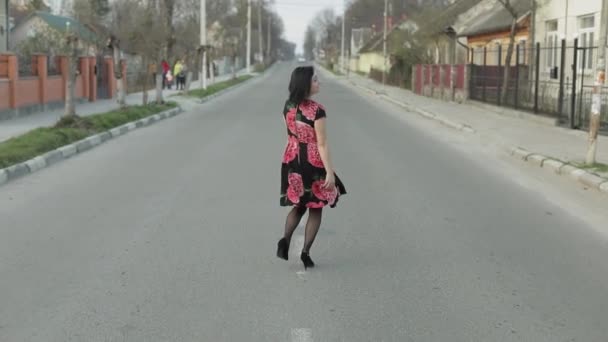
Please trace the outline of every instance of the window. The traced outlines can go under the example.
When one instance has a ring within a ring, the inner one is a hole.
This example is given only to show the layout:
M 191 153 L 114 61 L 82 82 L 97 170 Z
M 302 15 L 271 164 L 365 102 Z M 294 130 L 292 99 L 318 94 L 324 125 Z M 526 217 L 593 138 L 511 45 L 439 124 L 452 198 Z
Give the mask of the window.
M 580 17 L 578 23 L 579 43 L 579 47 L 583 48 L 585 49 L 579 52 L 579 68 L 582 70 L 588 70 L 593 68 L 593 63 L 595 39 L 595 15 L 589 15 L 591 16 Z
M 527 41 L 526 39 L 522 39 L 519 41 L 520 49 L 520 54 L 519 63 L 524 65 L 527 64 Z
M 546 53 L 546 67 L 549 68 L 556 67 L 558 64 L 558 51 L 559 47 L 558 34 L 558 21 L 556 20 L 546 21 L 546 34 L 545 39 Z

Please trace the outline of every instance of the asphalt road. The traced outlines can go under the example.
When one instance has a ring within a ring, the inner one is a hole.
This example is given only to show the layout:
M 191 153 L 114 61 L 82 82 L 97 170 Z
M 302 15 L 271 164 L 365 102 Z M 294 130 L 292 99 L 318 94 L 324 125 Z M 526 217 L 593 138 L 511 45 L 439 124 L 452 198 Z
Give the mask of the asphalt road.
M 317 99 L 327 107 L 329 141 L 334 163 L 349 192 L 335 209 L 326 210 L 323 225 L 310 255 L 318 266 L 305 272 L 298 256 L 304 230 L 297 230 L 288 262 L 275 258 L 276 244 L 282 233 L 286 209 L 279 207 L 280 163 L 286 139 L 281 113 L 292 64 L 281 64 L 259 79 L 177 117 L 131 133 L 88 152 L 0 188 L 0 341 L 392 341 L 561 341 L 606 342 L 608 330 L 608 239 L 601 232 L 511 177 L 478 164 L 475 157 L 435 137 L 435 133 L 398 119 L 395 108 L 380 104 L 325 76 Z

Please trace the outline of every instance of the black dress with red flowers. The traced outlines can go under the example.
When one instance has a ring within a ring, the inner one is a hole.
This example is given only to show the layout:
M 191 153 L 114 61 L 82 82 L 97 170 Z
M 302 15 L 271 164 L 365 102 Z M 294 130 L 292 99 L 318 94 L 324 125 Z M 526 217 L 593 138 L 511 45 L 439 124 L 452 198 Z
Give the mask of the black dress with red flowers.
M 281 191 L 280 206 L 301 206 L 309 208 L 321 208 L 325 206 L 335 207 L 340 196 L 346 193 L 345 187 L 336 174 L 335 188 L 324 188 L 323 184 L 325 180 L 326 172 L 318 148 L 316 134 L 314 127 L 317 120 L 326 117 L 325 109 L 315 101 L 305 100 L 298 105 L 287 100 L 283 112 L 288 135 L 287 145 L 283 157 L 281 172 Z

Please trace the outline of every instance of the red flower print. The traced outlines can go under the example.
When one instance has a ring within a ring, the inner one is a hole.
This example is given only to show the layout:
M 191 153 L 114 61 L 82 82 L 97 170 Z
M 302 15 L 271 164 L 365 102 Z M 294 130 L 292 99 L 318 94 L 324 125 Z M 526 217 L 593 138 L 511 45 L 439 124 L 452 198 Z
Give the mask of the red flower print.
M 324 165 L 322 161 L 318 147 L 316 144 L 307 144 L 307 150 L 308 160 L 310 164 L 318 168 L 324 168 Z
M 294 173 L 290 173 L 288 176 L 288 182 L 289 186 L 287 190 L 287 196 L 290 201 L 295 204 L 299 203 L 301 197 L 304 193 L 304 187 L 302 177 L 300 174 Z
M 316 143 L 316 135 L 313 127 L 305 123 L 298 121 L 296 124 L 297 134 L 300 141 L 304 143 Z
M 310 202 L 305 205 L 307 206 L 305 207 L 314 209 L 321 208 L 322 208 L 326 205 L 322 202 Z
M 299 149 L 299 144 L 297 138 L 293 136 L 289 136 L 283 159 L 283 163 L 288 163 L 294 160 L 297 155 L 298 155 Z
M 286 124 L 288 129 L 291 133 L 295 134 L 297 133 L 296 128 L 296 108 L 291 108 L 286 114 L 285 121 L 286 119 Z
M 333 205 L 337 199 L 338 193 L 337 187 L 330 188 L 328 189 L 323 187 L 324 180 L 321 180 L 313 182 L 312 187 L 312 191 L 315 197 L 321 200 L 326 201 L 331 205 Z
M 307 100 L 303 102 L 302 102 L 300 106 L 303 115 L 309 120 L 314 121 L 317 111 L 319 107 L 317 103 L 313 101 Z

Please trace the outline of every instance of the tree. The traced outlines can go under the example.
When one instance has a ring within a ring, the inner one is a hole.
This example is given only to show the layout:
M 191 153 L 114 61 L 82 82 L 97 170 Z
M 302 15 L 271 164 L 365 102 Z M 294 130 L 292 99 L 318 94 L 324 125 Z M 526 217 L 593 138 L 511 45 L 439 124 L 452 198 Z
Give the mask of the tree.
M 77 59 L 79 54 L 78 45 L 78 37 L 76 33 L 68 30 L 66 34 L 66 44 L 70 52 L 68 56 L 68 66 L 67 89 L 66 93 L 64 118 L 72 118 L 76 116 L 75 105 L 75 92 L 77 69 Z
M 605 57 L 607 44 L 608 16 L 608 0 L 603 0 L 599 43 L 598 62 L 596 68 L 596 80 L 593 88 L 592 105 L 590 117 L 589 144 L 586 159 L 586 163 L 589 165 L 594 165 L 596 161 L 597 143 L 598 133 L 601 121 L 601 89 L 605 82 L 605 77 L 606 61 Z
M 43 0 L 30 0 L 30 1 L 27 6 L 28 11 L 39 11 L 50 12 L 50 9 Z
M 316 41 L 314 29 L 309 25 L 307 28 L 305 35 L 305 39 L 303 47 L 304 47 L 304 55 L 307 60 L 313 60 L 314 58 L 314 50 L 316 46 Z
M 104 18 L 110 13 L 110 9 L 109 0 L 89 0 L 91 3 L 91 7 L 93 11 L 98 18 Z
M 115 35 L 112 35 L 108 38 L 107 47 L 112 50 L 113 59 L 114 65 L 114 76 L 116 81 L 117 97 L 117 101 L 121 109 L 126 107 L 125 90 L 124 88 L 123 71 L 121 60 L 120 41 Z
M 142 81 L 142 85 L 143 96 L 142 101 L 144 105 L 148 103 L 148 82 L 151 74 L 150 66 L 152 62 L 158 59 L 160 49 L 166 41 L 164 27 L 157 24 L 158 13 L 153 3 L 139 0 L 124 0 L 113 3 L 112 12 L 112 24 L 113 32 L 110 34 L 120 42 L 120 48 L 128 51 L 139 58 L 139 66 L 130 64 L 130 68 L 138 70 L 139 77 Z M 137 13 L 138 15 L 132 17 L 131 13 Z M 162 82 L 162 73 L 160 80 Z M 162 92 L 162 83 L 160 91 Z
M 511 16 L 511 24 L 508 47 L 506 55 L 502 91 L 500 95 L 500 103 L 504 104 L 506 101 L 508 93 L 508 87 L 510 79 L 510 69 L 513 52 L 515 41 L 515 36 L 517 31 L 518 25 L 518 21 L 521 15 L 515 8 L 511 0 L 498 0 L 508 12 Z

